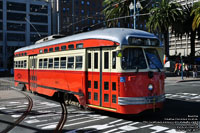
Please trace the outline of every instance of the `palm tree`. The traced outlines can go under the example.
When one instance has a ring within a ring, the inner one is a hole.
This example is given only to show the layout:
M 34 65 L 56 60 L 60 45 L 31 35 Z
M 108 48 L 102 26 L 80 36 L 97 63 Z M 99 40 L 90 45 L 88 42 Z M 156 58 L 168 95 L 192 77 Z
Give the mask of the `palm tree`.
M 122 0 L 104 0 L 103 3 L 103 7 L 105 7 L 103 11 L 103 13 L 105 16 L 106 20 L 108 20 L 116 18 L 123 16 L 129 16 L 130 14 L 128 5 L 129 5 L 131 1 L 129 0 L 122 2 L 120 1 Z M 118 19 L 111 21 L 107 21 L 107 26 L 110 27 L 117 27 L 119 20 Z M 128 22 L 127 17 L 125 20 L 124 18 L 124 23 L 127 23 Z M 125 27 L 127 26 L 126 24 Z
M 177 22 L 172 25 L 172 32 L 176 34 L 175 35 L 181 38 L 182 40 L 182 35 L 187 34 L 185 35 L 190 36 L 190 44 L 191 48 L 190 46 L 191 51 L 190 56 L 193 57 L 195 53 L 195 41 L 197 29 L 193 30 L 192 25 L 194 19 L 194 15 L 191 15 L 192 10 L 193 8 L 191 4 L 188 4 L 182 7 L 184 8 L 182 9 L 183 13 L 182 16 L 178 17 L 180 18 L 175 21 Z
M 122 22 L 120 27 L 128 27 L 128 25 L 132 20 L 133 19 L 129 17 L 125 17 L 125 16 L 129 16 L 131 15 L 129 7 L 130 3 L 134 1 L 132 0 L 104 0 L 103 3 L 103 7 L 105 7 L 103 11 L 102 11 L 104 15 L 107 22 L 107 27 L 116 27 L 118 26 L 118 22 Z M 146 5 L 152 5 L 148 3 L 152 3 L 152 0 L 150 1 L 151 2 L 142 0 L 140 2 L 142 6 L 142 7 L 146 7 Z M 141 11 L 140 12 L 140 13 L 145 12 L 149 12 L 145 10 L 149 9 L 147 8 L 146 8 Z M 140 19 L 144 19 L 144 17 L 140 17 Z M 123 17 L 120 19 L 116 19 L 120 17 Z M 113 21 L 110 21 L 111 20 Z
M 198 28 L 199 28 L 200 20 L 200 2 L 196 2 L 193 7 L 192 9 L 191 16 L 194 15 L 194 19 L 192 25 L 192 29 L 194 30 Z
M 150 32 L 156 32 L 160 33 L 164 35 L 164 42 L 165 50 L 165 54 L 168 58 L 169 54 L 169 27 L 173 25 L 172 24 L 176 22 L 177 18 L 182 15 L 181 5 L 175 2 L 173 2 L 169 0 L 161 0 L 158 2 L 156 2 L 156 5 L 159 5 L 150 10 L 150 14 L 151 14 L 147 23 L 147 27 Z

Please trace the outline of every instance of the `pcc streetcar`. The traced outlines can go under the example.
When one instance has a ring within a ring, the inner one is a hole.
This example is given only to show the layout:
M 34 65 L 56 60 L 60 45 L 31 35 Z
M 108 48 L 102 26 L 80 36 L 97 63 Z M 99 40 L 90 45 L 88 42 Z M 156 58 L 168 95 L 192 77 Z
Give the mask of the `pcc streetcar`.
M 164 84 L 164 78 L 165 78 L 163 66 L 163 50 L 157 37 L 150 33 L 143 31 L 124 28 L 107 28 L 78 34 L 49 41 L 41 41 L 33 45 L 21 48 L 15 51 L 14 64 L 14 75 L 15 85 L 22 84 L 24 89 L 34 92 L 50 96 L 56 94 L 64 99 L 68 103 L 77 101 L 81 106 L 99 109 L 124 114 L 136 114 L 149 109 L 162 109 L 163 103 L 165 99 Z

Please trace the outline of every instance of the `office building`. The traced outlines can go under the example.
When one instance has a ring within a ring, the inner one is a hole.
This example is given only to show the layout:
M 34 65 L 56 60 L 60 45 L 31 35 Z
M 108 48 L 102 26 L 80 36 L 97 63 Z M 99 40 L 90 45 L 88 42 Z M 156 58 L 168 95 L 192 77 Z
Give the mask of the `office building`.
M 56 15 L 60 18 L 58 20 L 60 21 L 58 27 L 58 32 L 63 34 L 68 35 L 74 34 L 85 30 L 93 30 L 102 27 L 104 19 L 103 14 L 102 16 L 101 12 L 103 9 L 103 8 L 102 4 L 103 0 L 60 0 L 59 7 L 59 15 Z
M 13 54 L 14 52 L 17 48 L 33 44 L 33 43 L 41 38 L 46 36 L 51 35 L 51 4 L 48 2 L 44 0 L 0 0 L 0 68 L 8 69 L 12 68 L 13 60 Z
M 174 34 L 169 33 L 169 52 L 170 56 L 175 56 L 173 55 L 179 56 L 177 55 L 185 56 L 189 56 L 191 51 L 190 50 L 190 37 L 187 35 L 186 34 L 182 36 L 182 39 L 177 37 L 176 38 Z M 196 2 L 200 1 L 200 0 L 176 0 L 176 2 L 180 3 L 182 5 L 190 4 L 192 5 Z M 195 44 L 195 56 L 200 56 L 200 41 L 197 39 L 196 38 Z M 195 37 L 197 38 L 199 37 Z

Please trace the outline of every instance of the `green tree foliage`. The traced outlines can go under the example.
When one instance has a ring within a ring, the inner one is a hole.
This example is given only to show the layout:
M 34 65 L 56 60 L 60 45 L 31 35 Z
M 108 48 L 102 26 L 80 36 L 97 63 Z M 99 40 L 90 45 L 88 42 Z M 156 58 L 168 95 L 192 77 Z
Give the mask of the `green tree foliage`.
M 102 11 L 105 17 L 106 21 L 107 27 L 118 27 L 118 22 L 122 22 L 121 23 L 120 27 L 128 27 L 128 24 L 132 22 L 133 24 L 133 22 L 132 18 L 128 17 L 124 17 L 126 16 L 130 16 L 131 14 L 129 7 L 130 3 L 134 1 L 132 0 L 104 0 L 103 3 L 104 10 Z M 148 6 L 152 4 L 149 4 L 153 2 L 153 0 L 148 1 L 141 0 L 140 2 L 143 8 L 144 9 L 140 10 L 140 13 L 148 12 L 148 8 L 145 8 Z M 141 22 L 143 19 L 144 21 L 144 17 L 140 17 Z
M 165 52 L 166 56 L 169 56 L 169 27 L 172 26 L 173 23 L 176 23 L 177 18 L 182 15 L 181 5 L 175 2 L 168 0 L 161 0 L 158 2 L 156 2 L 156 5 L 158 5 L 150 10 L 150 14 L 151 14 L 147 23 L 147 27 L 150 32 L 155 32 L 160 33 L 164 35 L 164 40 Z
M 192 29 L 194 30 L 199 28 L 200 20 L 200 2 L 196 2 L 193 7 L 192 9 L 191 16 L 195 15 L 194 16 L 194 17 L 192 25 Z

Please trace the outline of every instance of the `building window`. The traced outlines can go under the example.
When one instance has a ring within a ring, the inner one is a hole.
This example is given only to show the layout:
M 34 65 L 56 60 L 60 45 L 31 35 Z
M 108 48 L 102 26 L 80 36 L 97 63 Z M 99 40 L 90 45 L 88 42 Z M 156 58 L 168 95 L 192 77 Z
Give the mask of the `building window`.
M 48 12 L 48 6 L 44 5 L 35 5 L 31 4 L 30 7 L 30 12 L 39 13 L 43 13 L 47 14 Z
M 30 15 L 30 21 L 33 22 L 47 23 L 48 21 L 48 16 L 46 15 Z M 24 18 L 25 18 L 25 17 L 24 16 Z
M 87 5 L 90 5 L 90 3 L 91 2 L 87 1 Z
M 11 23 L 7 23 L 7 30 L 12 31 L 25 31 L 25 24 L 21 24 Z
M 46 25 L 41 25 L 33 24 L 35 28 L 34 30 L 33 26 L 30 26 L 30 31 L 32 32 L 36 32 L 36 30 L 35 30 L 36 28 L 38 32 L 43 32 L 48 33 L 48 26 Z
M 82 0 L 81 3 L 83 6 L 84 2 L 84 1 Z
M 15 13 L 7 12 L 7 20 L 20 21 L 25 21 L 26 14 L 19 13 Z
M 7 40 L 10 41 L 25 41 L 25 35 L 24 34 L 14 33 L 7 33 Z
M 22 11 L 26 11 L 26 4 L 22 3 L 11 2 L 7 2 L 7 10 L 10 11 L 8 10 Z

